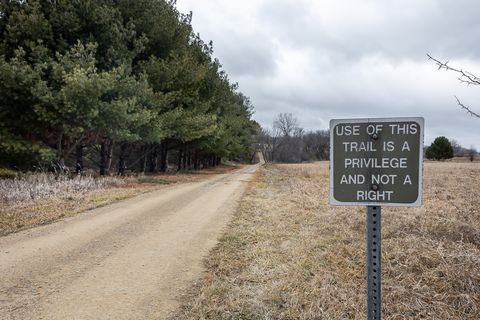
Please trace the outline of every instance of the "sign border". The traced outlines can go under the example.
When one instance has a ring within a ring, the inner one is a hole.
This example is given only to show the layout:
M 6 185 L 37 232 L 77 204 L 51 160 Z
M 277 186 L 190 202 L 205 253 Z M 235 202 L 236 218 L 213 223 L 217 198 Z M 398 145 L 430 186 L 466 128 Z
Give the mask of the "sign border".
M 329 158 L 330 176 L 329 201 L 330 205 L 359 206 L 357 205 L 368 206 L 382 206 L 405 207 L 421 207 L 423 202 L 423 175 L 424 145 L 424 127 L 425 121 L 423 117 L 394 117 L 390 118 L 364 118 L 342 119 L 334 119 L 330 120 L 330 160 Z M 334 183 L 333 179 L 334 173 L 334 163 L 333 158 L 334 154 L 333 133 L 333 129 L 337 124 L 360 123 L 377 123 L 380 122 L 415 122 L 419 124 L 420 128 L 419 165 L 419 170 L 418 197 L 414 202 L 408 203 L 371 202 L 344 202 L 336 200 L 333 195 L 334 187 Z

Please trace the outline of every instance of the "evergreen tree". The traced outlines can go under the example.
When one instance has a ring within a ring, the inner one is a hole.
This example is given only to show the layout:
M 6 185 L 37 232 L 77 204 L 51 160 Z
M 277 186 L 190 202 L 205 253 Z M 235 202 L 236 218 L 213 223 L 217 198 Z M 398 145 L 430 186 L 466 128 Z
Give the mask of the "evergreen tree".
M 218 61 L 212 58 L 213 47 L 191 31 L 191 14 L 183 15 L 176 10 L 174 1 L 154 0 L 51 1 L 29 0 L 12 0 L 0 2 L 0 165 L 30 169 L 35 165 L 55 161 L 61 168 L 74 167 L 81 173 L 86 158 L 89 165 L 97 165 L 101 174 L 108 174 L 112 165 L 118 164 L 118 171 L 121 175 L 127 167 L 138 166 L 144 172 L 148 162 L 151 171 L 157 170 L 157 161 L 160 157 L 160 170 L 166 171 L 169 151 L 175 151 L 179 169 L 219 164 L 219 158 L 248 159 L 251 153 L 253 127 L 251 102 L 229 80 Z
M 453 158 L 453 148 L 450 142 L 446 137 L 442 136 L 436 138 L 432 144 L 426 149 L 425 155 L 427 159 L 442 160 Z

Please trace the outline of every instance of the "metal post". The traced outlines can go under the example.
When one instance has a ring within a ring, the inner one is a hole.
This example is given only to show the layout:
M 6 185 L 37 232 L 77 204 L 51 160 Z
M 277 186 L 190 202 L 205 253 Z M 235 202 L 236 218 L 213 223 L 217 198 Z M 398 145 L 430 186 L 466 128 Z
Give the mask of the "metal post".
M 381 320 L 381 206 L 367 206 L 367 263 L 368 285 L 368 320 Z

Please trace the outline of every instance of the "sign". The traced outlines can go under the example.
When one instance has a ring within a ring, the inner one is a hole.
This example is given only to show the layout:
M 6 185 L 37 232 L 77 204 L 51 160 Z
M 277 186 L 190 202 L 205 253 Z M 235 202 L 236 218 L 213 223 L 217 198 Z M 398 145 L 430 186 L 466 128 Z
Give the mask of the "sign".
M 422 200 L 423 141 L 424 131 L 424 119 L 419 117 L 413 118 L 381 118 L 340 120 L 336 119 L 330 121 L 330 204 L 334 205 L 399 206 L 421 206 Z

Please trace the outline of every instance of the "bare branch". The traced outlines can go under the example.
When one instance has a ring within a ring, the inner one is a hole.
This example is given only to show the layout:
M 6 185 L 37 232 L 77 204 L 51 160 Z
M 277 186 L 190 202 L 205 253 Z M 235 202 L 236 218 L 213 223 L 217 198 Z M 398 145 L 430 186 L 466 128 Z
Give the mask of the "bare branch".
M 431 55 L 427 54 L 428 59 L 433 61 L 437 64 L 439 71 L 440 69 L 444 69 L 447 71 L 452 71 L 457 73 L 460 74 L 459 81 L 466 84 L 471 85 L 480 85 L 480 78 L 469 72 L 464 70 L 455 68 L 448 65 L 449 61 L 443 62 L 440 61 L 432 57 Z
M 439 70 L 444 69 L 447 71 L 453 71 L 461 75 L 458 80 L 462 83 L 469 85 L 480 85 L 480 78 L 473 74 L 467 71 L 461 69 L 457 69 L 448 65 L 449 61 L 442 62 L 434 58 L 429 54 L 427 54 L 428 59 L 434 61 L 437 65 Z M 455 97 L 459 106 L 469 114 L 474 117 L 480 118 L 479 114 L 474 112 L 467 106 L 462 103 L 456 95 Z
M 466 112 L 472 116 L 479 118 L 480 118 L 480 115 L 472 111 L 469 107 L 464 105 L 459 99 L 459 98 L 455 96 L 456 99 L 458 104 L 462 109 L 466 110 Z
M 273 126 L 274 130 L 277 130 L 282 133 L 284 137 L 288 137 L 293 136 L 291 135 L 295 133 L 295 131 L 298 127 L 298 121 L 296 117 L 295 117 L 290 113 L 280 113 L 275 120 Z

